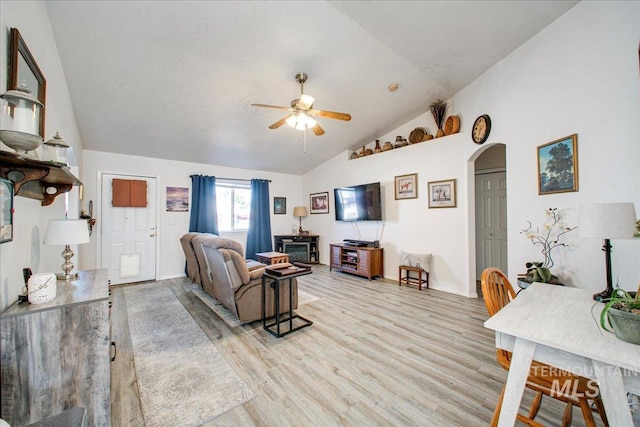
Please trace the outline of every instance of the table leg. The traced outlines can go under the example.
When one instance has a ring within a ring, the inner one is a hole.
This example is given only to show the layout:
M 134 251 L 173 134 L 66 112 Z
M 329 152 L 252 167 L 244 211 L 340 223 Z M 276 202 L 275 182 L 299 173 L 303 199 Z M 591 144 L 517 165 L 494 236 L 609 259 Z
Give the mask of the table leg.
M 292 279 L 290 278 L 288 279 L 289 293 L 289 331 L 293 331 L 293 319 L 292 300 L 292 294 L 293 296 L 292 287 Z
M 262 282 L 261 307 L 261 315 L 263 328 L 266 328 L 266 306 L 265 308 L 266 300 L 266 278 L 264 275 L 262 278 Z
M 534 342 L 528 341 L 521 338 L 516 338 L 510 366 L 498 424 L 498 427 L 506 427 L 515 425 L 516 418 L 521 402 L 534 353 L 536 346 Z
M 275 305 L 275 319 L 276 325 L 277 335 L 280 336 L 280 316 L 279 295 L 279 287 L 280 281 L 278 280 L 273 280 L 274 289 Z
M 592 362 L 600 389 L 600 392 L 610 426 L 626 426 L 633 427 L 633 423 L 629 406 L 627 401 L 625 388 L 622 377 L 620 368 L 594 360 Z

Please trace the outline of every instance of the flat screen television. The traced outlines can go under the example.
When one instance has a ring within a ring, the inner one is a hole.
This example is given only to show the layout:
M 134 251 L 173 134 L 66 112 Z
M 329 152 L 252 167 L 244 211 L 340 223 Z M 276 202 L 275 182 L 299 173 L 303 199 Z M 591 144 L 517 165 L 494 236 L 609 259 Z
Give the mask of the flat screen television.
M 375 221 L 382 220 L 382 208 L 381 201 L 380 182 L 339 188 L 334 188 L 335 216 L 337 221 Z

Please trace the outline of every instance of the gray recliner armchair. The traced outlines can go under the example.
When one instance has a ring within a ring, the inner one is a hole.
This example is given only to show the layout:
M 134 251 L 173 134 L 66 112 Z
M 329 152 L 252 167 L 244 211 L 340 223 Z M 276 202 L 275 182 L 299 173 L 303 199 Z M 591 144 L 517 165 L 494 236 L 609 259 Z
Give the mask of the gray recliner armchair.
M 219 302 L 236 315 L 242 322 L 249 322 L 261 319 L 262 311 L 262 276 L 266 265 L 250 260 L 245 260 L 244 251 L 241 244 L 231 239 L 211 235 L 201 239 L 201 246 L 207 269 L 207 278 L 201 277 L 204 291 L 215 297 Z M 266 290 L 266 317 L 274 317 L 274 290 L 269 285 Z M 287 287 L 281 287 L 280 298 L 280 312 L 288 312 L 289 302 L 289 293 Z M 292 281 L 293 291 L 292 309 L 297 309 L 298 299 L 297 282 L 295 278 Z

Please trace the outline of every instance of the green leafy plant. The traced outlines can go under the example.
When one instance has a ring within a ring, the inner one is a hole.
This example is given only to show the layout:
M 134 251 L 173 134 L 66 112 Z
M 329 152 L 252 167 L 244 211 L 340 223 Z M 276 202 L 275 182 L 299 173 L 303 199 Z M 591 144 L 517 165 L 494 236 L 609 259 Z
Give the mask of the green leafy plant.
M 640 345 L 640 282 L 637 292 L 633 293 L 622 290 L 617 287 L 614 291 L 612 297 L 608 299 L 602 309 L 598 320 L 594 314 L 594 308 L 600 304 L 596 302 L 591 310 L 591 314 L 594 320 L 600 327 L 606 331 L 614 333 L 618 339 L 634 344 Z
M 547 217 L 547 221 L 543 224 L 542 228 L 538 227 L 534 228 L 531 222 L 527 220 L 528 226 L 521 231 L 535 246 L 540 246 L 540 251 L 544 257 L 544 262 L 529 262 L 526 264 L 527 270 L 524 280 L 528 282 L 547 282 L 552 279 L 551 269 L 554 265 L 554 261 L 552 257 L 552 252 L 555 248 L 563 246 L 569 246 L 565 243 L 561 242 L 561 237 L 565 234 L 573 230 L 578 227 L 561 227 L 561 216 L 556 208 L 550 208 L 545 210 Z
M 622 289 L 616 288 L 611 298 L 609 298 L 601 312 L 599 322 L 601 327 L 608 332 L 614 332 L 607 327 L 608 319 L 608 314 L 611 309 L 615 309 L 635 314 L 640 316 L 640 285 L 639 283 L 638 290 L 633 296 L 633 294 Z

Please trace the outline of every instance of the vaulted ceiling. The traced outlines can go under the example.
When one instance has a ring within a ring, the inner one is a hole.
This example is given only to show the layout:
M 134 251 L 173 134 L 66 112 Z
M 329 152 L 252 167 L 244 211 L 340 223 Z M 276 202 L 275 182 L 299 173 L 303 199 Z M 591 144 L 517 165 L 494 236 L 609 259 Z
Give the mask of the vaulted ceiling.
M 439 97 L 446 100 L 577 3 L 574 1 L 165 1 L 46 1 L 82 140 L 85 149 L 296 174 L 303 174 L 346 149 L 362 146 L 427 111 L 430 103 Z M 293 76 L 302 70 L 309 75 L 304 92 L 316 97 L 314 108 L 351 113 L 351 122 L 319 118 L 326 132 L 323 136 L 307 135 L 307 153 L 303 153 L 303 133 L 285 125 L 273 131 L 267 128 L 287 112 L 251 107 L 252 102 L 288 106 L 301 90 Z M 400 84 L 394 93 L 386 89 L 391 82 Z

